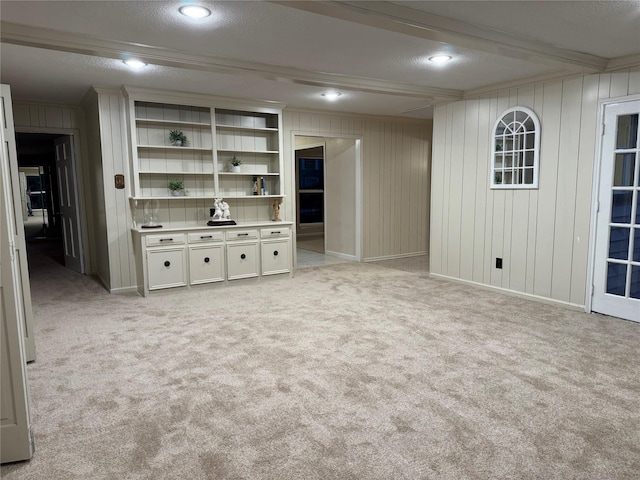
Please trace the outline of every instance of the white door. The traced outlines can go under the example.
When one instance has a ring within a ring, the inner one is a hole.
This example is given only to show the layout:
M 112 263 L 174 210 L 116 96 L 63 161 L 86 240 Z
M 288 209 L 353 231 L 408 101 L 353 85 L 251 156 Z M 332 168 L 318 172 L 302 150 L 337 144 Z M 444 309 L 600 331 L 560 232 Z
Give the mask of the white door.
M 10 206 L 12 210 L 12 217 L 11 231 L 13 235 L 13 243 L 15 250 L 15 258 L 20 284 L 20 299 L 23 323 L 22 327 L 26 352 L 26 361 L 30 362 L 36 359 L 35 337 L 28 264 L 22 205 L 24 198 L 20 186 L 13 117 L 9 86 L 2 85 L 2 99 L 3 161 L 7 171 L 6 181 L 7 193 L 12 200 Z
M 30 459 L 33 453 L 33 446 L 31 435 L 28 389 L 26 374 L 26 356 L 24 340 L 24 317 L 21 274 L 18 260 L 19 256 L 16 246 L 15 227 L 16 223 L 10 160 L 15 151 L 15 144 L 12 150 L 8 141 L 9 134 L 13 137 L 13 122 L 7 121 L 11 111 L 10 90 L 8 86 L 2 85 L 1 96 L 2 103 L 0 137 L 2 148 L 0 152 L 0 366 L 0 463 L 10 462 Z
M 80 229 L 80 220 L 74 157 L 73 136 L 67 135 L 55 140 L 56 156 L 56 162 L 60 201 L 61 225 L 63 234 L 65 267 L 80 273 L 84 272 L 82 247 Z
M 640 322 L 640 132 L 638 126 L 640 114 L 640 101 L 630 101 L 605 106 L 604 119 L 604 134 L 602 144 L 600 182 L 598 197 L 599 206 L 596 224 L 596 237 L 594 263 L 594 291 L 591 310 L 601 313 Z

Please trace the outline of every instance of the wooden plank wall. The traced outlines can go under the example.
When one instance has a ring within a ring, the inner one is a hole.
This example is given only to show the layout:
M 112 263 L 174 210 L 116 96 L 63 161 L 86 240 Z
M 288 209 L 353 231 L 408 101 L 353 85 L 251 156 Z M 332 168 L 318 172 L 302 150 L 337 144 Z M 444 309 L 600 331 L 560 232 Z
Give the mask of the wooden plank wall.
M 431 121 L 393 118 L 336 114 L 285 109 L 283 115 L 284 137 L 285 191 L 288 197 L 283 206 L 286 219 L 296 219 L 292 199 L 295 192 L 295 184 L 293 176 L 292 132 L 311 133 L 321 135 L 340 135 L 361 136 L 362 142 L 363 259 L 371 260 L 423 254 L 428 253 L 431 144 Z
M 104 190 L 104 203 L 106 234 L 108 250 L 109 268 L 109 288 L 111 292 L 129 290 L 136 287 L 137 281 L 132 234 L 131 230 L 133 223 L 129 198 L 131 193 L 129 180 L 125 182 L 126 189 L 115 189 L 114 184 L 114 176 L 121 173 L 128 179 L 130 175 L 130 165 L 129 140 L 127 131 L 126 110 L 125 99 L 120 92 L 98 91 L 98 103 L 100 134 L 100 139 L 102 151 L 102 167 L 101 171 Z
M 430 255 L 431 273 L 502 288 L 580 306 L 585 305 L 592 193 L 597 130 L 598 100 L 640 93 L 640 66 L 610 73 L 577 77 L 504 90 L 437 107 L 434 115 Z M 491 190 L 488 184 L 492 128 L 497 118 L 505 109 L 516 105 L 529 107 L 538 115 L 541 125 L 540 180 L 538 190 Z M 495 269 L 495 257 L 503 257 L 503 270 Z

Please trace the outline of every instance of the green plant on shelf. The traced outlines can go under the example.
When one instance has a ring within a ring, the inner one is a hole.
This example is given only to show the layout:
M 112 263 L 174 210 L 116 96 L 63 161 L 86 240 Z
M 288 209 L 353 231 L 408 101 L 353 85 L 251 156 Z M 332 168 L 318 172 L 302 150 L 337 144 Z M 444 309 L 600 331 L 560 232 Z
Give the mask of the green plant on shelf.
M 184 184 L 183 180 L 175 179 L 173 179 L 168 182 L 168 188 L 173 192 L 178 192 L 184 190 Z
M 169 134 L 169 138 L 172 145 L 177 146 L 182 146 L 186 145 L 187 141 L 187 138 L 185 134 L 180 130 L 171 130 Z
M 230 161 L 232 166 L 236 167 L 241 165 L 242 163 L 243 162 L 234 155 L 231 159 Z

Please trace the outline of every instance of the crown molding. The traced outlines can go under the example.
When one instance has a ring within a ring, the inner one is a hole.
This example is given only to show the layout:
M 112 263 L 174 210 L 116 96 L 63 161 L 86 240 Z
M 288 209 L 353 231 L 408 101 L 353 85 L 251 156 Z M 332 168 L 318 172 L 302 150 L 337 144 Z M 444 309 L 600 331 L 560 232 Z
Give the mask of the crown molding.
M 631 68 L 640 66 L 640 54 L 633 54 L 627 56 L 619 57 L 609 60 L 606 70 L 608 72 L 627 68 Z
M 376 79 L 305 70 L 260 63 L 243 61 L 200 54 L 194 54 L 166 48 L 123 41 L 110 40 L 5 22 L 0 22 L 0 39 L 4 43 L 114 59 L 122 59 L 134 55 L 146 63 L 185 69 L 256 77 L 267 80 L 327 88 L 336 88 L 351 91 L 420 98 L 430 102 L 461 99 L 463 91 L 457 90 L 385 81 Z
M 383 29 L 434 41 L 522 60 L 555 65 L 587 73 L 602 72 L 607 66 L 608 59 L 593 55 L 561 48 L 527 39 L 523 37 L 471 24 L 385 1 L 276 1 L 271 2 L 284 6 L 351 22 Z

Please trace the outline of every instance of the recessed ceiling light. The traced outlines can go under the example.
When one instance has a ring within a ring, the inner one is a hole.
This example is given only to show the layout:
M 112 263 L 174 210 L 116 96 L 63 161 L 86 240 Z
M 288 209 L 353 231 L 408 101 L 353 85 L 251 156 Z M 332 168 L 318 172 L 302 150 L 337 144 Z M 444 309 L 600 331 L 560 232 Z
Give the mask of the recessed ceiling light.
M 452 59 L 452 57 L 448 55 L 437 55 L 435 56 L 429 57 L 428 60 L 434 63 L 440 64 L 444 64 Z
M 322 97 L 323 96 L 329 100 L 334 100 L 341 96 L 342 94 L 339 92 L 333 91 L 330 91 L 322 93 Z
M 141 68 L 147 65 L 147 64 L 138 59 L 134 58 L 130 58 L 130 59 L 123 60 L 124 63 L 129 66 L 133 68 Z
M 179 8 L 179 12 L 184 15 L 193 18 L 203 18 L 211 15 L 211 11 L 204 7 L 197 5 L 185 5 Z

